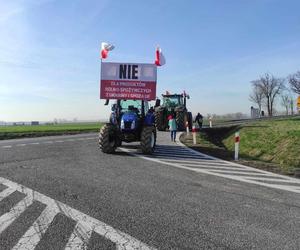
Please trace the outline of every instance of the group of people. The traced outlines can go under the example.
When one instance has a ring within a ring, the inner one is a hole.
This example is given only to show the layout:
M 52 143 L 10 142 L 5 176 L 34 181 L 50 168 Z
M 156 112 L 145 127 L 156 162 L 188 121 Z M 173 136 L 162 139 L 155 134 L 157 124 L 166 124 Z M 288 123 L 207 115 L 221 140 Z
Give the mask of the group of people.
M 171 134 L 171 141 L 175 142 L 176 141 L 176 137 L 177 127 L 176 120 L 174 116 L 170 115 L 168 118 L 168 124 L 169 130 Z M 195 118 L 195 122 L 197 122 L 200 130 L 202 127 L 203 121 L 203 117 L 199 112 Z

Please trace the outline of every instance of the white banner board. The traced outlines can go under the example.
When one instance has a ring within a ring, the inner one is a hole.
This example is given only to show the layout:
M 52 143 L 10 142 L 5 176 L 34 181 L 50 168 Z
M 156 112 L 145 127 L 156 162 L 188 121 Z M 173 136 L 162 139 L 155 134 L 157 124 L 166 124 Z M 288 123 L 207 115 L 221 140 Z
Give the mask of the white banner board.
M 101 65 L 100 99 L 126 99 L 149 100 L 155 100 L 156 96 L 157 68 L 157 66 L 153 64 L 129 63 L 102 62 Z

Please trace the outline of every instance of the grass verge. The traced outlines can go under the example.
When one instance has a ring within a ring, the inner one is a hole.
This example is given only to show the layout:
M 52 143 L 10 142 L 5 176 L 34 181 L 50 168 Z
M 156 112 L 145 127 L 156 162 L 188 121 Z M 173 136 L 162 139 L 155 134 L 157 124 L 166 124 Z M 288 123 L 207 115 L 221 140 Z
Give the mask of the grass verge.
M 55 135 L 76 134 L 90 132 L 98 132 L 102 125 L 103 124 L 97 123 L 72 123 L 68 124 L 60 124 L 46 125 L 26 126 L 0 126 L 0 140 L 20 138 L 33 137 L 48 136 Z
M 204 128 L 197 136 L 197 145 L 192 145 L 192 135 L 188 136 L 184 135 L 181 139 L 187 146 L 204 153 L 220 158 L 231 161 L 233 161 L 234 149 L 234 133 L 239 130 L 240 134 L 240 158 L 239 163 L 270 171 L 283 174 L 293 175 L 296 169 L 300 167 L 300 117 L 294 118 L 278 120 L 267 120 L 248 123 L 241 125 L 213 128 Z

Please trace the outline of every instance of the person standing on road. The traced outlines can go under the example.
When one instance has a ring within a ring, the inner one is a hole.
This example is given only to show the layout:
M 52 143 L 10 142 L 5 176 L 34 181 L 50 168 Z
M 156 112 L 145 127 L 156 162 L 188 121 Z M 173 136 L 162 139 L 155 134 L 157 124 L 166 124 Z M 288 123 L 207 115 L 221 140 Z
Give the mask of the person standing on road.
M 171 133 L 171 141 L 175 142 L 176 140 L 176 136 L 177 126 L 176 121 L 173 116 L 172 117 L 171 115 L 168 123 L 169 129 Z
M 199 113 L 198 113 L 195 119 L 195 122 L 197 122 L 200 130 L 202 128 L 203 120 L 203 116 Z

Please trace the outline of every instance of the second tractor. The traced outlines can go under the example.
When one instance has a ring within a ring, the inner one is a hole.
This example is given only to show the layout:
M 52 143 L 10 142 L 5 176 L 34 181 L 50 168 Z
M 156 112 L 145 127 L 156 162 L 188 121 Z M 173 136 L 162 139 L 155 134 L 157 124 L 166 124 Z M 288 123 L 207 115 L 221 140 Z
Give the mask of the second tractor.
M 156 99 L 155 110 L 155 120 L 156 126 L 159 131 L 165 131 L 168 126 L 168 118 L 171 114 L 176 120 L 177 126 L 179 131 L 184 131 L 187 125 L 191 131 L 192 127 L 193 120 L 192 113 L 187 110 L 186 104 L 186 100 L 189 99 L 189 95 L 185 94 L 186 93 L 180 94 L 172 94 L 168 93 L 162 95 L 162 105 L 160 99 Z

